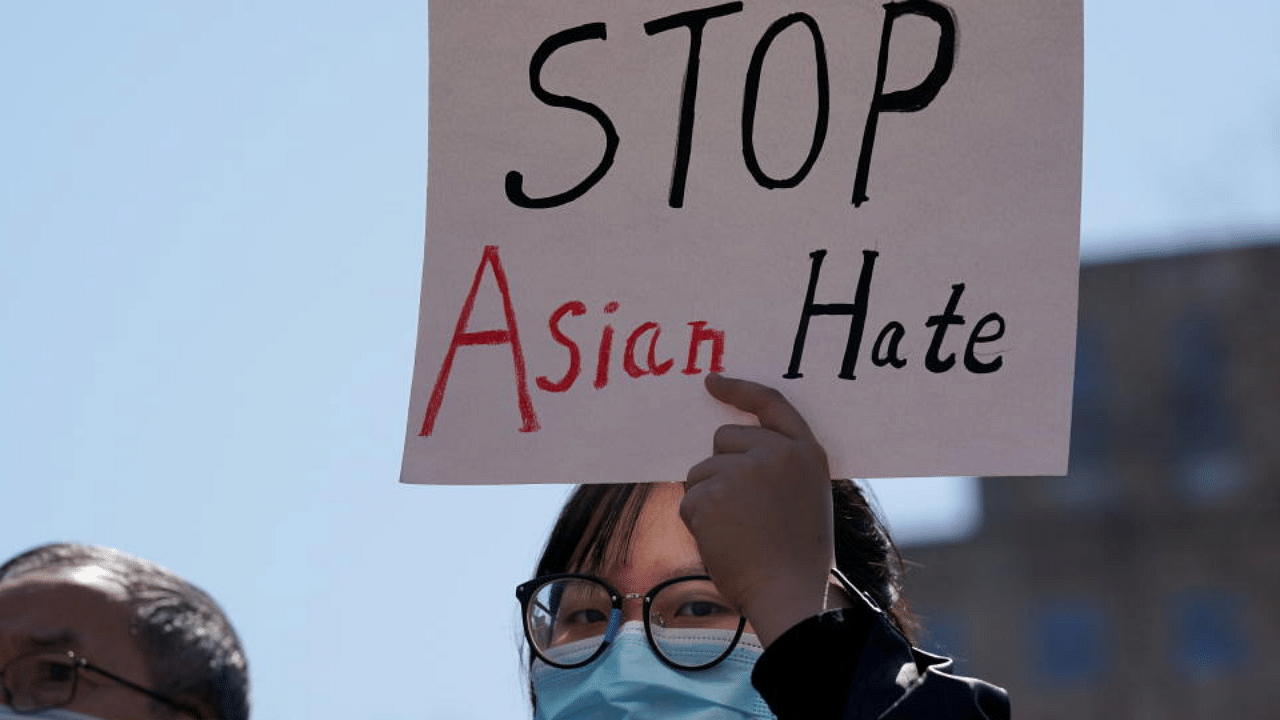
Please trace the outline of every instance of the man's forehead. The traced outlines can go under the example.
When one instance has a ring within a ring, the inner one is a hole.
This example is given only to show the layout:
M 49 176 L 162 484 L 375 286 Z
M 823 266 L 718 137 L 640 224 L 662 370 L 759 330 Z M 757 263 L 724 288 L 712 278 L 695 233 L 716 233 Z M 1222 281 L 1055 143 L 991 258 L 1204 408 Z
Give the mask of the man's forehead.
M 30 571 L 0 582 L 0 595 L 11 593 L 32 593 L 55 592 L 90 593 L 99 595 L 106 601 L 129 601 L 129 594 L 123 582 L 111 571 L 96 565 L 84 565 L 80 566 L 68 566 Z
M 46 650 L 73 650 L 91 655 L 95 661 L 139 677 L 145 676 L 134 636 L 132 603 L 124 586 L 108 572 L 92 566 L 56 568 L 50 571 L 35 571 L 0 582 L 0 663 L 24 654 Z
M 57 568 L 26 573 L 0 582 L 0 644 L 23 642 L 76 645 L 86 634 L 92 635 L 121 626 L 127 630 L 129 623 L 129 595 L 122 583 L 111 574 L 97 566 Z

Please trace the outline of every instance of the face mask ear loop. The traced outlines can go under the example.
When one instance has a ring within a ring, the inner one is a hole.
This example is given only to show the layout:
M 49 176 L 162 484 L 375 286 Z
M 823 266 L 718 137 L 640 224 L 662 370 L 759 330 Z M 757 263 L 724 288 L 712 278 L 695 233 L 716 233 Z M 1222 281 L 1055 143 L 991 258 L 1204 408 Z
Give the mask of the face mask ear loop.
M 611 610 L 609 622 L 604 635 L 604 644 L 610 644 L 616 639 L 619 629 L 622 623 L 622 614 L 621 610 L 615 608 Z

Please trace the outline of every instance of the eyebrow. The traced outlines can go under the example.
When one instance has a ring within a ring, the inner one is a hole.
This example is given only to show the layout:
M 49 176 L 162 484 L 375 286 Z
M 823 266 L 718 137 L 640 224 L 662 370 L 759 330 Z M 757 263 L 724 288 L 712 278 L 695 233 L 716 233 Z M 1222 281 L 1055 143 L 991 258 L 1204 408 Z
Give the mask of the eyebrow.
M 29 643 L 38 648 L 43 648 L 61 646 L 68 646 L 77 644 L 78 637 L 72 630 L 61 630 L 53 633 L 46 633 L 38 635 L 34 635 L 28 638 Z
M 709 575 L 705 565 L 701 563 L 693 563 L 676 568 L 672 572 L 667 575 L 667 579 L 691 575 Z

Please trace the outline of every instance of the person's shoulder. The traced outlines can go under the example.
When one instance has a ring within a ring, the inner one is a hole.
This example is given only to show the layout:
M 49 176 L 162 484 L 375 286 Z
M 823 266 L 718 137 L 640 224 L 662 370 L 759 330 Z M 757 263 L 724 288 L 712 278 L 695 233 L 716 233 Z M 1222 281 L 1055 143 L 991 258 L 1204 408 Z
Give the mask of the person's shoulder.
M 923 717 L 936 718 L 1005 720 L 1010 717 L 1010 705 L 1007 690 L 981 679 L 955 674 L 953 661 L 949 658 L 911 647 L 911 661 L 902 665 L 896 683 L 903 691 L 901 697 L 886 711 L 878 716 L 881 720 L 894 720 Z
M 1007 691 L 983 680 L 955 674 L 951 659 L 915 648 L 883 615 L 866 608 L 845 608 L 808 618 L 779 637 L 760 658 L 753 674 L 753 683 L 780 718 L 800 717 L 843 718 L 862 720 L 903 720 L 907 718 L 929 718 L 933 720 L 1006 720 L 1010 715 Z

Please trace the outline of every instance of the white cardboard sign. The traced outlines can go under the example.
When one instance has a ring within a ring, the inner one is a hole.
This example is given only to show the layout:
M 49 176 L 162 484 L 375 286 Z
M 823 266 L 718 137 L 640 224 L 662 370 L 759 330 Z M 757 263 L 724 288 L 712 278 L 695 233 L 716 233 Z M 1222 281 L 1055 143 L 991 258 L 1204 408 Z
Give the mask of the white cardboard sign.
M 827 449 L 835 476 L 1058 474 L 1066 472 L 1078 266 L 1082 59 L 1080 0 L 828 0 L 771 2 L 431 0 L 428 210 L 420 323 L 402 475 L 403 482 L 461 484 L 683 480 L 688 468 L 709 454 L 715 427 L 744 417 L 707 396 L 701 380 L 712 369 L 778 387 L 802 411 Z

